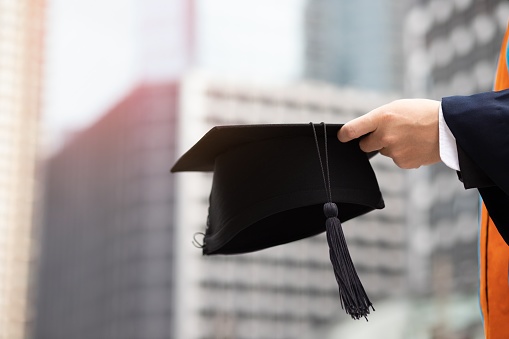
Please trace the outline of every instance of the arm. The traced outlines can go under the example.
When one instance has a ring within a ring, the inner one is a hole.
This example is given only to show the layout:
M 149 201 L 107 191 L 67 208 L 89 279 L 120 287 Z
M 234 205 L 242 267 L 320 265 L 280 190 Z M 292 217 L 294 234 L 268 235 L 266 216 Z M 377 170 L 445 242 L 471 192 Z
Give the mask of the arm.
M 472 96 L 444 98 L 442 102 L 443 115 L 447 124 L 456 140 L 461 175 L 466 188 L 477 187 L 495 224 L 508 245 L 509 243 L 509 91 L 481 93 Z M 440 102 L 420 99 L 410 99 L 408 100 L 398 100 L 378 108 L 344 125 L 338 133 L 339 140 L 344 142 L 361 137 L 359 144 L 362 150 L 367 152 L 377 150 L 381 153 L 392 158 L 397 165 L 403 168 L 414 168 L 440 161 L 438 122 Z
M 484 187 L 497 186 L 509 195 L 509 90 L 504 91 L 482 93 L 469 96 L 457 96 L 443 98 L 442 105 L 445 120 L 457 140 L 460 167 L 465 187 Z
M 458 149 L 459 160 L 462 178 L 466 188 L 471 187 L 477 187 L 480 193 L 492 219 L 505 242 L 509 245 L 509 90 L 483 93 L 470 96 L 459 96 L 444 98 L 442 104 L 445 120 L 456 138 Z
M 455 138 L 458 147 L 459 167 L 466 188 L 499 186 L 509 195 L 509 90 L 504 91 L 482 93 L 470 96 L 457 96 L 444 98 L 442 102 L 443 117 Z M 364 152 L 378 151 L 382 154 L 391 157 L 398 166 L 404 168 L 415 168 L 440 161 L 438 122 L 439 116 L 440 102 L 422 99 L 407 99 L 395 101 L 377 108 L 370 112 L 345 124 L 338 133 L 339 141 L 346 142 L 360 137 L 360 147 Z

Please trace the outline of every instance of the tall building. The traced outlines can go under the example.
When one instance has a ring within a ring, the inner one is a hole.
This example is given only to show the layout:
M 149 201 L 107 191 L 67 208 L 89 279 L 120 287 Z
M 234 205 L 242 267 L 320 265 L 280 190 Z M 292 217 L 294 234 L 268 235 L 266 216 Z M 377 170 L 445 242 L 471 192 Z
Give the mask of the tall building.
M 201 257 L 201 251 L 191 244 L 194 233 L 204 231 L 212 178 L 210 173 L 177 173 L 176 235 L 177 267 L 176 274 L 176 338 L 312 338 L 317 331 L 340 319 L 349 319 L 340 308 L 337 287 L 329 259 L 327 242 L 323 234 L 312 238 L 281 246 L 243 255 Z M 182 154 L 213 126 L 231 124 L 335 122 L 345 122 L 393 98 L 364 91 L 344 90 L 328 85 L 316 85 L 305 83 L 277 86 L 256 85 L 193 74 L 183 80 L 181 94 L 181 115 L 178 120 L 178 153 Z M 344 225 L 352 256 L 368 294 L 376 301 L 391 295 L 402 295 L 406 290 L 406 274 L 405 187 L 404 172 L 396 168 L 388 158 L 378 156 L 372 160 L 388 209 L 370 213 Z
M 169 338 L 173 328 L 174 296 L 174 177 L 169 175 L 169 168 L 174 161 L 176 114 L 179 87 L 174 83 L 155 85 L 141 85 L 92 126 L 76 134 L 63 149 L 48 160 L 46 171 L 45 218 L 41 232 L 42 237 L 36 320 L 33 337 L 38 339 L 97 338 L 125 339 L 132 338 L 160 339 Z
M 502 0 L 460 0 L 430 1 L 417 1 L 406 16 L 405 25 L 406 86 L 412 88 L 411 83 L 417 79 L 419 74 L 425 74 L 427 78 L 420 81 L 425 83 L 425 92 L 437 99 L 447 95 L 470 94 L 490 90 L 492 86 L 498 53 L 509 18 L 509 4 Z
M 501 0 L 445 0 L 441 1 L 416 1 L 406 16 L 404 27 L 405 37 L 405 87 L 408 95 L 438 98 L 460 94 L 465 95 L 492 89 L 499 48 L 509 19 L 509 2 Z M 465 191 L 455 172 L 444 165 L 436 165 L 411 174 L 411 179 L 415 184 L 410 187 L 409 198 L 409 223 L 410 245 L 417 249 L 410 258 L 410 284 L 416 293 L 431 293 L 438 296 L 451 293 L 476 294 L 478 286 L 478 195 L 476 190 Z
M 61 150 L 47 161 L 43 225 L 41 229 L 41 256 L 37 286 L 36 316 L 33 338 L 167 338 L 173 330 L 174 281 L 173 180 L 168 171 L 174 159 L 175 118 L 178 107 L 178 79 L 189 67 L 193 60 L 194 50 L 194 0 L 137 0 L 128 4 L 136 6 L 136 24 L 132 29 L 137 51 L 135 89 L 124 97 L 96 123 L 75 135 Z
M 351 86 L 365 89 L 389 91 L 401 90 L 403 75 L 402 62 L 403 58 L 402 49 L 402 30 L 403 6 L 402 2 L 394 0 L 375 1 L 363 0 L 352 1 L 344 0 L 307 0 L 305 11 L 304 34 L 304 78 L 319 80 L 343 86 Z
M 0 1 L 0 249 L 0 338 L 11 339 L 24 338 L 30 321 L 30 306 L 28 302 L 29 281 L 30 269 L 32 265 L 32 229 L 34 217 L 36 151 L 38 142 L 41 88 L 45 0 L 40 0 Z

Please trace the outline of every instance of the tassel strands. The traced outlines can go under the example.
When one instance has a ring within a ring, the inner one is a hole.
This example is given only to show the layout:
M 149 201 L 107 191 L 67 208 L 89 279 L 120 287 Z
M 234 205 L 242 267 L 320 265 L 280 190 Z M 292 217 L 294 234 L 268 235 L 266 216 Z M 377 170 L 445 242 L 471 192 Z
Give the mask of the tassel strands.
M 332 200 L 331 185 L 328 162 L 327 145 L 327 136 L 326 125 L 322 123 L 324 127 L 325 151 L 325 172 L 322 160 L 318 139 L 316 133 L 314 124 L 310 123 L 313 131 L 326 192 L 328 202 L 324 204 L 324 213 L 326 217 L 326 235 L 328 244 L 331 263 L 333 267 L 336 280 L 338 284 L 340 300 L 342 308 L 354 319 L 359 319 L 363 317 L 367 320 L 367 315 L 370 314 L 370 307 L 374 312 L 374 308 L 363 287 L 352 261 L 343 232 L 341 223 L 338 217 L 338 207 Z

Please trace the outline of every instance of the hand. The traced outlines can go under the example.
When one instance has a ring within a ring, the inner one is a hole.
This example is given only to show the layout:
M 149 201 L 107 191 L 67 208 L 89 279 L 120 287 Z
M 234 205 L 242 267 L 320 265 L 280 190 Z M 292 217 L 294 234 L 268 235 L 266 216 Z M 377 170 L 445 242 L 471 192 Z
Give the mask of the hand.
M 368 113 L 345 124 L 338 132 L 338 139 L 343 142 L 362 137 L 360 141 L 360 148 L 365 152 L 380 151 L 380 153 L 393 159 L 397 166 L 408 169 L 440 162 L 439 146 L 438 115 L 440 102 L 426 99 L 404 99 L 395 101 L 375 109 Z

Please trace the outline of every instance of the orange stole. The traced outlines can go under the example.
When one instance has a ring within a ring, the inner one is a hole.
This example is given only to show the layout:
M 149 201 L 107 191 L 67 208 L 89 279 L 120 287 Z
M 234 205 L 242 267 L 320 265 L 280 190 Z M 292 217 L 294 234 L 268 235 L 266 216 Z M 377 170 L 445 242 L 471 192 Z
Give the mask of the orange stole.
M 480 302 L 484 320 L 484 326 L 486 339 L 505 339 L 509 338 L 509 257 L 509 247 L 500 235 L 486 208 L 483 203 L 480 228 Z M 506 54 L 509 35 L 509 26 L 506 31 L 500 52 L 495 81 L 494 86 L 494 90 L 501 90 L 509 88 L 509 71 L 507 67 Z

